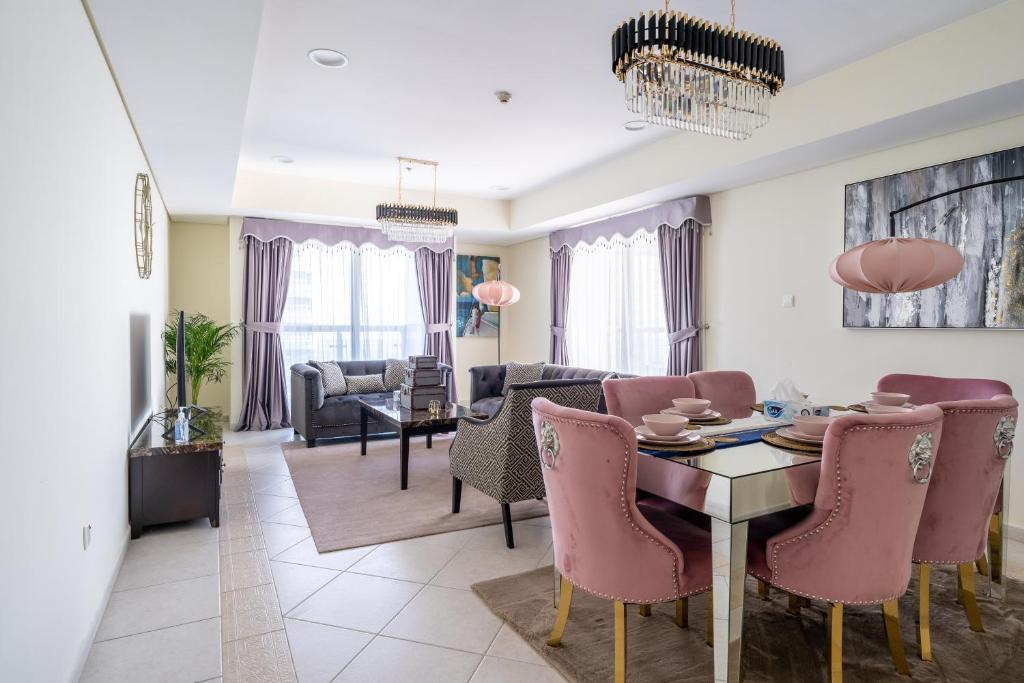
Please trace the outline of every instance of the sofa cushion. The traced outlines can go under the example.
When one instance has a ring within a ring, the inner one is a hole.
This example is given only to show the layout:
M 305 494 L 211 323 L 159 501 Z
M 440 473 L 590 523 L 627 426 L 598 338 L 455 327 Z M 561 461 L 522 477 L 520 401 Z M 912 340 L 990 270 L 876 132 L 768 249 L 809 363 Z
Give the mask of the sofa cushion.
M 384 393 L 386 389 L 382 375 L 376 374 L 370 375 L 347 375 L 346 380 L 349 394 L 355 394 Z
M 398 390 L 405 379 L 405 372 L 409 365 L 408 360 L 394 359 L 387 359 L 385 362 L 385 369 L 383 375 L 384 386 L 387 391 L 391 391 Z
M 382 399 L 391 397 L 390 391 L 382 393 L 356 394 L 352 393 L 341 396 L 330 397 L 325 400 L 323 406 L 318 410 L 314 412 L 313 419 L 314 426 L 320 427 L 359 424 L 361 411 L 359 404 L 359 400 L 377 398 Z
M 616 377 L 616 373 L 612 371 L 590 369 L 550 364 L 546 364 L 543 369 L 542 375 L 542 379 L 547 380 L 574 379 L 600 379 L 602 380 Z
M 483 413 L 492 418 L 501 408 L 504 398 L 499 396 L 481 399 L 471 404 L 471 409 L 479 413 Z
M 506 394 L 510 385 L 541 381 L 543 369 L 545 364 L 543 362 L 531 364 L 513 362 L 506 363 L 504 383 L 502 390 L 502 395 Z
M 351 360 L 349 361 L 338 361 L 338 364 L 346 376 L 353 375 L 365 375 L 378 374 L 383 375 L 385 368 L 385 360 Z
M 338 364 L 332 361 L 310 361 L 310 365 L 320 371 L 320 377 L 324 392 L 325 397 L 338 396 L 343 395 L 347 393 L 347 385 L 344 374 Z

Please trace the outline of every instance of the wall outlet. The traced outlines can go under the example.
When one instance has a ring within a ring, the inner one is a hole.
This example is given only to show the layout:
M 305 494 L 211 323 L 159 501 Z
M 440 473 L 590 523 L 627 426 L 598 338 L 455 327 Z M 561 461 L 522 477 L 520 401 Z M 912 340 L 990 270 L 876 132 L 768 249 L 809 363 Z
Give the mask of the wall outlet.
M 782 308 L 791 308 L 795 307 L 795 295 L 784 295 L 782 299 Z
M 83 550 L 87 550 L 91 542 L 91 536 L 92 528 L 91 524 L 83 527 L 82 530 L 82 534 Z

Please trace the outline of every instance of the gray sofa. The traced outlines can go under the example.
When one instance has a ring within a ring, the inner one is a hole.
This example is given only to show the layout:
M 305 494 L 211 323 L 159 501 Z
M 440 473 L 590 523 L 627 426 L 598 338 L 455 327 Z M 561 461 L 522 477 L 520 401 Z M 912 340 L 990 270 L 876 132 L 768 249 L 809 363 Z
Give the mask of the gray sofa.
M 498 413 L 506 397 L 501 394 L 505 379 L 506 365 L 473 366 L 469 371 L 471 378 L 470 396 L 471 408 L 492 417 Z M 545 364 L 541 378 L 541 382 L 555 382 L 567 380 L 590 379 L 600 380 L 634 376 L 615 372 L 572 367 L 563 365 Z M 598 412 L 607 412 L 602 392 L 598 406 Z
M 299 363 L 292 366 L 290 376 L 290 402 L 293 428 L 307 440 L 307 447 L 315 447 L 318 439 L 358 436 L 360 432 L 360 409 L 357 401 L 366 397 L 389 397 L 392 392 L 368 394 L 346 394 L 341 396 L 325 397 L 319 370 L 311 365 Z M 384 374 L 385 360 L 364 361 L 338 361 L 344 375 L 357 375 Z M 371 418 L 367 429 L 370 434 L 388 433 L 391 429 Z M 442 382 L 451 388 L 452 367 L 439 363 L 442 373 Z

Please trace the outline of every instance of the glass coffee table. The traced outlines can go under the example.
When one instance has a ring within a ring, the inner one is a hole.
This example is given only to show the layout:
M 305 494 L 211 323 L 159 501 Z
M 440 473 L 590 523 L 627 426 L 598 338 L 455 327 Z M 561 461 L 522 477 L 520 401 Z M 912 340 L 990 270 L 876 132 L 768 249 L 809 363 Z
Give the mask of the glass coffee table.
M 432 434 L 454 431 L 460 417 L 486 418 L 487 415 L 472 410 L 466 406 L 455 403 L 448 403 L 435 415 L 427 410 L 409 410 L 390 398 L 372 398 L 359 401 L 361 411 L 360 424 L 361 455 L 366 455 L 368 436 L 368 424 L 371 416 L 378 421 L 390 426 L 398 433 L 400 444 L 400 482 L 402 490 L 406 490 L 408 485 L 409 441 L 411 437 L 425 435 L 427 448 L 432 448 Z

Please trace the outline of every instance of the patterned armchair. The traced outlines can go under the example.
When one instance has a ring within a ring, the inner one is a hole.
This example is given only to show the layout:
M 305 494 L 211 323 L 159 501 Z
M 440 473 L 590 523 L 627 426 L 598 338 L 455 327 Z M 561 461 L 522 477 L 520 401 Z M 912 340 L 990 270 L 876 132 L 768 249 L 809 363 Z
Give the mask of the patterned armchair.
M 500 409 L 491 418 L 479 419 L 464 417 L 459 420 L 456 436 L 450 447 L 450 470 L 453 478 L 452 499 L 452 513 L 459 513 L 463 481 L 496 500 L 501 506 L 507 547 L 514 548 L 510 503 L 546 497 L 532 421 L 531 402 L 538 397 L 544 397 L 558 405 L 595 412 L 602 397 L 600 378 L 572 380 L 546 381 L 510 385 Z

